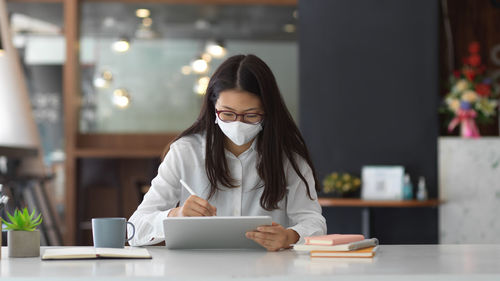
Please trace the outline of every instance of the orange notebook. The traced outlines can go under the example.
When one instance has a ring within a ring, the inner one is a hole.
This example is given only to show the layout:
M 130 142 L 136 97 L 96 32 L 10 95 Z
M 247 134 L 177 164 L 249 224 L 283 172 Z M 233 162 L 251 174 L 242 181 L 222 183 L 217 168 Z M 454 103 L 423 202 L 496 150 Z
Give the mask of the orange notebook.
M 331 234 L 329 235 L 317 236 L 305 237 L 306 244 L 309 245 L 336 245 L 349 243 L 363 240 L 365 239 L 363 235 L 357 234 Z
M 368 247 L 370 248 L 359 249 L 361 250 L 347 251 L 311 251 L 310 254 L 311 258 L 371 258 L 375 255 L 377 247 Z

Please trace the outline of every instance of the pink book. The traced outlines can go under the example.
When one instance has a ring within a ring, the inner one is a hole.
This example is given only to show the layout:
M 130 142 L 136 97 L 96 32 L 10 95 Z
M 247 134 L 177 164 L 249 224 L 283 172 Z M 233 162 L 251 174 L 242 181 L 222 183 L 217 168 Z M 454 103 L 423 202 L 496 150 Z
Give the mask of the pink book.
M 317 236 L 305 237 L 306 244 L 309 245 L 334 245 L 345 244 L 359 241 L 364 240 L 364 236 L 359 234 L 328 234 L 330 235 Z

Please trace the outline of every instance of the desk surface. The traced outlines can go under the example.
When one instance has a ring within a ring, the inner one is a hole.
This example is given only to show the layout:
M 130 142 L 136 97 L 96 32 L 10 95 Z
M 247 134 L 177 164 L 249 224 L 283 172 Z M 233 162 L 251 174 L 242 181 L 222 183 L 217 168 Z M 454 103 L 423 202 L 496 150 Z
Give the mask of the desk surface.
M 146 280 L 225 280 L 229 279 L 260 280 L 332 280 L 333 276 L 337 280 L 423 280 L 431 276 L 433 280 L 500 280 L 500 245 L 382 245 L 375 258 L 366 260 L 348 259 L 311 260 L 307 255 L 302 255 L 290 250 L 278 252 L 227 250 L 168 250 L 163 247 L 147 247 L 154 259 L 148 260 L 82 260 L 42 261 L 38 258 L 7 258 L 7 248 L 3 246 L 0 267 L 0 280 L 28 279 L 41 280 L 124 280 Z

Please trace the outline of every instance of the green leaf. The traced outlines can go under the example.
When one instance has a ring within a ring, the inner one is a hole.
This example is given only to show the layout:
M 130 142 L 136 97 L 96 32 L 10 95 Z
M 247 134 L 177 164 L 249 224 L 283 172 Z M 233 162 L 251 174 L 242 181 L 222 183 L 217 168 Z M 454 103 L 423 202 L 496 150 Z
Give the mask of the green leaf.
M 35 210 L 33 210 L 31 214 L 29 216 L 29 220 L 33 220 L 34 214 L 35 216 Z
M 10 222 L 8 222 L 3 219 L 1 220 L 5 223 L 7 231 L 8 230 L 34 231 L 38 225 L 42 224 L 42 218 L 40 213 L 35 219 L 36 210 L 32 210 L 31 215 L 25 207 L 22 211 L 16 209 L 13 215 L 7 212 L 8 219 L 9 217 Z
M 16 220 L 16 218 L 9 213 L 8 211 L 7 214 L 7 215 L 9 219 L 11 222 L 15 222 Z M 16 212 L 14 212 L 14 215 L 16 215 Z

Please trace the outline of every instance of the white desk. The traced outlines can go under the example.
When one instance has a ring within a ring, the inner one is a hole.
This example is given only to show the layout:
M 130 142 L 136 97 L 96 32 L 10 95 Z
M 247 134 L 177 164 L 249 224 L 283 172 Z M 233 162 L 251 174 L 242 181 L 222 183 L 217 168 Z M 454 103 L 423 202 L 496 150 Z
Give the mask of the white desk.
M 382 245 L 376 257 L 372 260 L 312 260 L 307 256 L 301 256 L 290 250 L 279 252 L 251 251 L 177 250 L 168 250 L 163 247 L 147 247 L 154 258 L 150 260 L 88 260 L 42 261 L 38 258 L 7 258 L 7 247 L 2 248 L 2 259 L 0 265 L 0 280 L 7 280 L 101 280 L 169 280 L 284 280 L 288 281 L 297 280 L 399 280 L 500 280 L 500 245 Z

